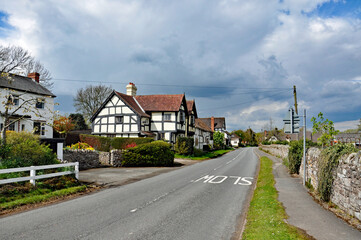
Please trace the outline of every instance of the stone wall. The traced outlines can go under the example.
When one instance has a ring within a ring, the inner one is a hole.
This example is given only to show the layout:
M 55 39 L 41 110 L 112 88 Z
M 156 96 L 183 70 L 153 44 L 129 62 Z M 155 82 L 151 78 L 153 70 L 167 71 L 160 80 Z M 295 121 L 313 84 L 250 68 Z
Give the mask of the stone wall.
M 100 167 L 99 156 L 99 152 L 95 151 L 87 150 L 78 149 L 80 150 L 71 150 L 65 149 L 63 155 L 63 161 L 66 162 L 79 162 L 79 169 L 82 170 L 92 168 Z
M 113 150 L 110 152 L 102 152 L 87 150 L 83 150 L 81 149 L 77 150 L 73 150 L 65 149 L 64 152 L 64 158 L 63 162 L 79 162 L 79 169 L 82 170 L 104 166 L 108 166 L 119 167 L 121 166 L 122 157 L 123 155 L 123 151 L 121 150 Z
M 262 145 L 261 148 L 267 151 L 271 154 L 275 156 L 277 156 L 281 158 L 288 158 L 289 145 L 283 145 L 273 144 L 271 145 Z
M 334 173 L 334 180 L 332 188 L 331 201 L 349 214 L 361 220 L 361 150 L 357 153 L 352 153 L 352 154 L 343 156 L 339 161 L 339 165 L 338 166 Z M 307 179 L 311 179 L 311 183 L 314 188 L 317 189 L 318 183 L 317 172 L 318 174 L 318 162 L 320 158 L 321 152 L 318 148 L 310 148 L 307 152 L 307 168 L 306 172 L 307 176 Z M 303 166 L 301 163 L 300 171 L 300 175 L 303 179 Z

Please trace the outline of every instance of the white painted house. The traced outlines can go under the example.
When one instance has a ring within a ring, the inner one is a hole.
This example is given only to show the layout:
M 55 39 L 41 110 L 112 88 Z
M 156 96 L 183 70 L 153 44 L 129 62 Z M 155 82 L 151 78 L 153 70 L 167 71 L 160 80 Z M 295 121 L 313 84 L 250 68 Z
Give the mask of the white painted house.
M 28 131 L 40 135 L 41 138 L 52 138 L 53 134 L 52 123 L 53 119 L 54 99 L 56 96 L 47 89 L 39 84 L 39 79 L 40 75 L 37 73 L 30 73 L 27 77 L 11 74 L 2 74 L 0 77 L 0 102 L 3 104 L 0 104 L 0 130 L 6 125 L 4 115 L 6 111 L 4 102 L 11 101 L 10 107 L 8 112 L 10 115 L 10 124 L 13 120 L 14 123 L 9 126 L 7 130 L 18 131 Z
M 116 137 L 136 137 L 153 136 L 157 139 L 162 139 L 175 144 L 177 136 L 186 136 L 188 127 L 188 112 L 186 99 L 184 94 L 174 95 L 136 95 L 137 87 L 132 83 L 127 84 L 127 95 L 114 90 L 98 110 L 91 118 L 92 126 L 92 134 L 101 136 Z
M 194 145 L 197 149 L 201 149 L 202 150 L 206 149 L 206 146 L 210 145 L 211 148 L 213 148 L 213 131 L 208 127 L 206 123 L 205 123 L 200 119 L 195 119 L 195 128 L 194 141 Z

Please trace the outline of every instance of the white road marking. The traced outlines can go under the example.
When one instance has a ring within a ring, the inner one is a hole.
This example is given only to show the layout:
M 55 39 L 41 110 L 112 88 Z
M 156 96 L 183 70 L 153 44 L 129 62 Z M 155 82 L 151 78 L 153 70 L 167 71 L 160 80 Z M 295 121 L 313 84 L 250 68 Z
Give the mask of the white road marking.
M 210 175 L 206 175 L 196 180 L 192 180 L 190 181 L 194 183 L 200 181 L 204 183 L 219 184 L 224 182 L 228 179 L 236 179 L 234 183 L 232 184 L 237 185 L 244 185 L 242 186 L 252 185 L 252 183 L 253 177 L 249 177 L 233 176 L 227 176 L 219 175 L 221 176 Z
M 130 211 L 130 212 L 134 213 L 135 212 L 139 209 L 136 208 Z

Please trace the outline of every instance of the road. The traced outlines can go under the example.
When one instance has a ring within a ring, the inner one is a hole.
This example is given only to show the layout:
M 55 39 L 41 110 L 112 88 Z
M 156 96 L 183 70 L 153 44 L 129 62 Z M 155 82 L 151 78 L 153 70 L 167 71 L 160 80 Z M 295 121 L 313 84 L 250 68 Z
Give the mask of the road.
M 251 148 L 243 148 L 229 153 L 219 158 L 207 161 L 120 187 L 107 189 L 100 192 L 57 204 L 6 217 L 0 218 L 0 225 L 1 239 L 140 239 L 168 239 L 196 240 L 208 239 L 231 239 L 238 229 L 237 224 L 251 187 L 258 163 L 258 159 Z

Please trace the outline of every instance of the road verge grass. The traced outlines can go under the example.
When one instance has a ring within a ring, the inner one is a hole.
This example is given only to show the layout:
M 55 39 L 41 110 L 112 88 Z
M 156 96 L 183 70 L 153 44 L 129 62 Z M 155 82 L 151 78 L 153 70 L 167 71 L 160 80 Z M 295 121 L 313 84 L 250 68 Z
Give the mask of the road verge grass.
M 233 149 L 228 149 L 224 150 L 220 149 L 222 150 L 218 150 L 210 152 L 205 152 L 200 155 L 195 156 L 193 155 L 189 156 L 177 154 L 175 154 L 175 158 L 183 159 L 198 160 L 204 160 L 218 157 L 223 155 L 229 152 L 235 150 Z
M 266 157 L 260 157 L 260 170 L 257 182 L 257 186 L 254 193 L 247 216 L 247 222 L 241 239 L 247 240 L 257 239 L 310 239 L 295 227 L 288 224 L 283 220 L 287 218 L 287 216 L 284 209 L 281 204 L 277 199 L 278 195 L 277 191 L 274 186 L 275 182 L 272 170 L 272 161 Z

